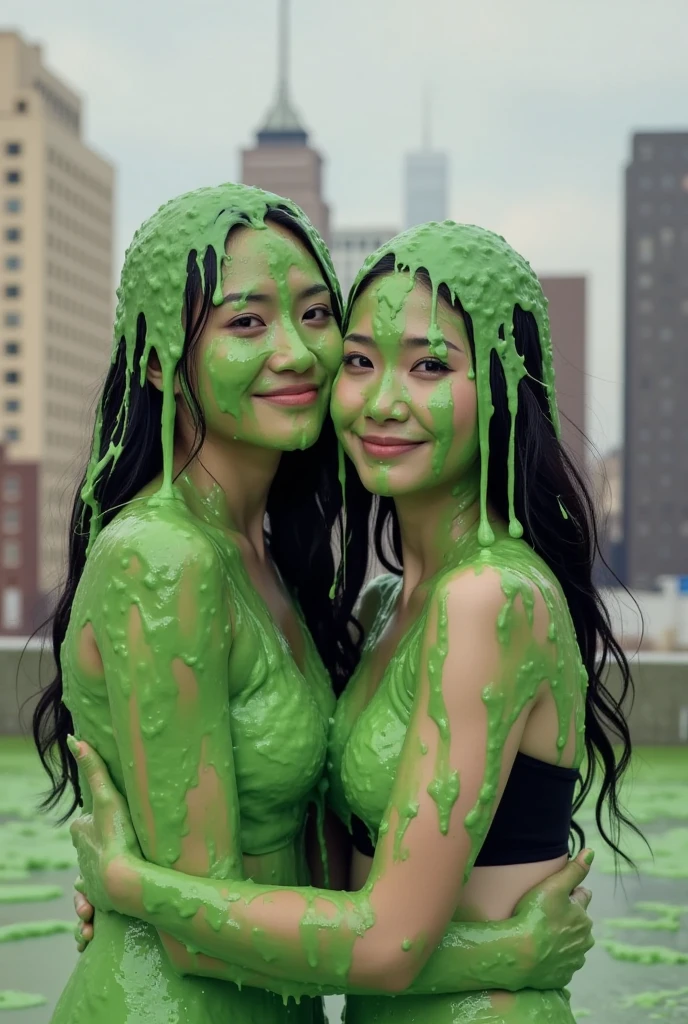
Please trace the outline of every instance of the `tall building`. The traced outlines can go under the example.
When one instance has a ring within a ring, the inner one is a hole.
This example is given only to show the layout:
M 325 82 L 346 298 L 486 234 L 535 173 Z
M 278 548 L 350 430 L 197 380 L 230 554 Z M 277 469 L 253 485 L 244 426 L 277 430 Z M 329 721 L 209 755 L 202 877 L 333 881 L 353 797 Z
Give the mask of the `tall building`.
M 256 146 L 242 152 L 242 181 L 289 198 L 302 207 L 325 240 L 329 242 L 329 209 L 324 200 L 322 176 L 323 160 L 319 153 L 308 145 L 308 135 L 292 105 L 289 87 L 289 0 L 279 0 L 278 78 L 276 99 L 269 111 L 265 122 L 256 135 Z
M 586 279 L 581 276 L 540 276 L 540 281 L 549 304 L 548 310 L 550 319 L 554 358 L 557 397 L 561 418 L 563 441 L 579 468 L 585 469 L 586 452 L 582 433 L 585 429 L 586 376 L 585 371 L 586 323 Z
M 422 148 L 407 155 L 405 161 L 404 191 L 405 197 L 405 227 L 409 228 L 429 221 L 444 221 L 448 216 L 448 158 L 446 153 L 433 149 L 431 142 L 431 116 L 429 98 L 426 95 L 423 116 L 423 133 Z
M 626 559 L 624 581 L 633 588 L 652 588 L 660 575 L 688 575 L 688 359 L 685 354 L 688 340 L 688 132 L 648 132 L 633 135 L 631 162 L 626 171 L 625 411 L 624 480 L 624 542 Z
M 367 256 L 397 234 L 397 228 L 382 227 L 347 228 L 333 230 L 332 235 L 331 254 L 345 300 L 356 276 Z
M 0 455 L 0 633 L 27 633 L 46 615 L 51 593 L 63 574 L 68 505 L 87 450 L 87 432 L 98 381 L 109 363 L 114 298 L 112 284 L 113 197 L 114 168 L 84 143 L 81 129 L 82 103 L 78 96 L 43 65 L 41 50 L 10 31 L 0 34 L 0 433 L 3 449 Z

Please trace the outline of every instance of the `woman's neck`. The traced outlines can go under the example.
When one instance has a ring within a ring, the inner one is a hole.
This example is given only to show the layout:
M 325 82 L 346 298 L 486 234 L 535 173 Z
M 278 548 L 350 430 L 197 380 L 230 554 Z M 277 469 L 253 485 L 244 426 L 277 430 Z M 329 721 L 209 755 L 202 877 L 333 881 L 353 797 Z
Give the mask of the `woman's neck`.
M 278 468 L 282 452 L 236 440 L 218 439 L 207 435 L 200 451 L 190 459 L 194 447 L 189 439 L 180 438 L 175 446 L 174 470 L 176 486 L 194 515 L 213 526 L 238 533 L 246 539 L 260 560 L 265 560 L 264 523 L 268 494 Z
M 461 480 L 395 498 L 395 504 L 400 530 L 404 571 L 402 596 L 405 604 L 417 587 L 435 575 L 454 559 L 460 539 L 477 526 L 479 519 L 479 473 L 471 471 Z

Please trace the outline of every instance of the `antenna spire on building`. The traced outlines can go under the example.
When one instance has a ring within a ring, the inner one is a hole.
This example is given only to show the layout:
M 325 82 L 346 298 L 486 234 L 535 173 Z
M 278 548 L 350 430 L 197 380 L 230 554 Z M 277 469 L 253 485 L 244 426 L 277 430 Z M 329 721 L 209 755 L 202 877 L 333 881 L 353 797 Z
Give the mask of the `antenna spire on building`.
M 274 103 L 270 109 L 264 124 L 257 134 L 258 145 L 286 144 L 291 145 L 307 145 L 308 137 L 291 103 L 289 83 L 289 0 L 279 0 L 278 68 L 277 95 Z
M 431 121 L 432 110 L 431 99 L 431 90 L 426 83 L 423 94 L 422 129 L 422 146 L 425 151 L 431 149 L 431 130 L 432 126 Z

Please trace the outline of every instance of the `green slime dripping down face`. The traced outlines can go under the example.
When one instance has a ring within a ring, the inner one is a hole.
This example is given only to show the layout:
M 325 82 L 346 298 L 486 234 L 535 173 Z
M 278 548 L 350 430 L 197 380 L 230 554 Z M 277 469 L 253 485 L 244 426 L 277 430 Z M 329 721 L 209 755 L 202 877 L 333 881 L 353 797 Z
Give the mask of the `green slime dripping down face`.
M 191 192 L 169 201 L 138 229 L 126 254 L 120 282 L 114 329 L 112 363 L 116 361 L 123 338 L 126 357 L 126 378 L 123 402 L 118 414 L 118 430 L 106 449 L 102 451 L 102 406 L 97 416 L 91 456 L 82 493 L 83 504 L 91 510 L 89 550 L 99 530 L 101 510 L 96 494 L 99 482 L 121 457 L 128 419 L 138 322 L 141 315 L 145 316 L 147 338 L 138 368 L 141 386 L 145 380 L 151 350 L 155 351 L 161 366 L 163 383 L 162 443 L 163 453 L 163 480 L 160 495 L 167 498 L 172 496 L 175 407 L 174 382 L 175 370 L 183 352 L 185 336 L 181 315 L 189 255 L 194 253 L 201 280 L 205 284 L 204 262 L 207 251 L 214 250 L 218 269 L 217 282 L 212 299 L 214 306 L 222 304 L 224 271 L 232 263 L 224 248 L 230 231 L 238 224 L 265 231 L 265 214 L 277 208 L 287 211 L 307 236 L 326 274 L 326 281 L 337 304 L 341 304 L 341 295 L 329 253 L 323 241 L 301 209 L 293 203 L 274 194 L 244 185 L 228 183 Z
M 550 416 L 556 432 L 560 430 L 555 396 L 553 358 L 547 304 L 537 277 L 526 260 L 513 250 L 502 237 L 480 227 L 446 221 L 442 223 L 431 222 L 411 229 L 386 243 L 366 260 L 352 288 L 345 333 L 361 282 L 386 255 L 394 254 L 396 274 L 407 274 L 412 282 L 421 268 L 428 272 L 431 284 L 431 312 L 428 333 L 431 354 L 441 359 L 446 357 L 446 345 L 438 321 L 438 299 L 440 286 L 447 286 L 452 303 L 458 299 L 472 320 L 474 336 L 480 458 L 480 544 L 489 546 L 495 538 L 488 520 L 487 495 L 490 423 L 494 410 L 490 381 L 490 363 L 494 351 L 504 371 L 510 420 L 508 476 L 509 532 L 515 538 L 523 534 L 514 510 L 515 465 L 514 454 L 519 382 L 526 374 L 523 358 L 516 349 L 512 323 L 515 305 L 533 314 L 538 328 L 542 357 L 543 382 L 548 396 Z M 388 342 L 393 343 L 393 325 L 399 314 L 392 309 Z M 332 409 L 337 420 L 336 401 Z

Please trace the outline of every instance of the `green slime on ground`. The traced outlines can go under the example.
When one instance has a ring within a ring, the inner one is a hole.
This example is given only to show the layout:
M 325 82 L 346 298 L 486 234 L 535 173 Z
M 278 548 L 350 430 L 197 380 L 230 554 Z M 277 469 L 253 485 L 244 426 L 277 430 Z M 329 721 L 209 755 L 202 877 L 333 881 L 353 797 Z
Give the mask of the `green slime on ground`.
M 46 998 L 40 995 L 33 994 L 10 990 L 0 990 L 0 1011 L 4 1010 L 8 1011 L 26 1009 L 43 1005 L 47 1002 Z

